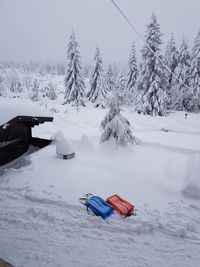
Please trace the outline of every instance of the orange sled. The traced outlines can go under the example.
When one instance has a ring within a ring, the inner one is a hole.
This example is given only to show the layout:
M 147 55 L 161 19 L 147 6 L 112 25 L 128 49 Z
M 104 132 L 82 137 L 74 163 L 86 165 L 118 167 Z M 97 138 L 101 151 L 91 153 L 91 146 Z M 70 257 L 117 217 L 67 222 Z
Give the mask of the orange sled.
M 118 213 L 123 217 L 127 217 L 132 215 L 136 215 L 134 206 L 125 200 L 120 197 L 116 194 L 114 195 L 113 195 L 108 198 L 107 199 L 107 203 L 111 205 L 117 213 Z

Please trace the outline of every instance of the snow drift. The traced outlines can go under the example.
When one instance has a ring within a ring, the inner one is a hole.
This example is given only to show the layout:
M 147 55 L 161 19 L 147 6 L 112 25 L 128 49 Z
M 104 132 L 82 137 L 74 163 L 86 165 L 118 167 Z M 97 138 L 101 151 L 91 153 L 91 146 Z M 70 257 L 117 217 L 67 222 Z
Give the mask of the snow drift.
M 200 199 L 200 154 L 198 153 L 197 153 L 189 159 L 187 165 L 185 175 L 182 186 L 182 192 L 189 197 L 196 198 Z

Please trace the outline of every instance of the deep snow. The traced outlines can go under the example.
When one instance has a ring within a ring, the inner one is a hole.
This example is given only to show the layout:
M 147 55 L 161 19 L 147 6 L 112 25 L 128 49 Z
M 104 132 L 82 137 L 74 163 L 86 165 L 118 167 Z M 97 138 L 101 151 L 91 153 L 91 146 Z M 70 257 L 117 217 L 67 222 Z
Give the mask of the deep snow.
M 27 100 L 23 99 L 12 99 L 12 100 L 4 98 L 0 98 L 0 126 L 6 123 L 10 120 L 17 116 L 42 116 L 51 116 L 50 111 L 49 111 L 43 107 L 38 105 L 36 105 L 32 102 L 31 104 L 30 100 L 27 104 Z
M 139 141 L 139 145 L 127 148 L 116 147 L 114 141 L 107 144 L 100 145 L 100 123 L 107 111 L 90 107 L 82 108 L 78 111 L 69 106 L 61 106 L 53 102 L 47 105 L 47 113 L 50 109 L 59 111 L 51 114 L 54 118 L 54 122 L 45 124 L 34 128 L 34 135 L 47 138 L 54 137 L 58 131 L 62 131 L 66 137 L 70 139 L 75 149 L 76 157 L 71 160 L 61 160 L 56 154 L 56 142 L 49 146 L 26 157 L 27 165 L 18 169 L 7 169 L 0 177 L 0 199 L 1 203 L 0 214 L 0 257 L 11 262 L 16 266 L 140 266 L 181 266 L 194 267 L 199 265 L 200 257 L 200 199 L 191 197 L 184 191 L 186 178 L 199 185 L 199 176 L 198 169 L 191 171 L 190 167 L 193 157 L 198 162 L 200 150 L 200 114 L 189 114 L 186 121 L 183 112 L 172 113 L 167 117 L 152 117 L 140 115 L 126 110 L 122 113 L 129 120 L 133 127 L 133 133 Z M 112 194 L 116 193 L 134 204 L 137 212 L 137 216 L 123 219 L 115 215 L 105 221 L 87 214 L 85 208 L 78 203 L 78 198 L 89 192 L 105 198 Z

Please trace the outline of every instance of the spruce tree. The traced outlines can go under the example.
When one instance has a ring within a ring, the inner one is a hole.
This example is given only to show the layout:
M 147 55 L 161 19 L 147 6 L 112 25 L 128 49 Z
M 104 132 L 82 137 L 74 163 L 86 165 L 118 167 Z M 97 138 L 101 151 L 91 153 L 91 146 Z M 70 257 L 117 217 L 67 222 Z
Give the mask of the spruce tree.
M 106 87 L 108 92 L 112 92 L 114 88 L 115 84 L 113 70 L 112 71 L 112 67 L 113 66 L 109 65 L 107 71 L 105 79 Z
M 193 111 L 197 112 L 200 111 L 200 28 L 199 31 L 195 40 L 194 45 L 192 50 L 191 63 L 191 69 L 190 73 L 191 79 L 191 86 L 193 90 L 192 94 L 191 105 L 190 109 Z
M 178 64 L 174 72 L 175 76 L 179 79 L 174 78 L 173 87 L 171 93 L 171 101 L 170 108 L 176 110 L 183 110 L 188 109 L 187 106 L 187 101 L 190 93 L 188 89 L 188 88 L 190 84 L 190 72 L 189 74 L 190 68 L 190 57 L 188 45 L 184 37 L 180 47 L 178 60 Z
M 35 80 L 34 80 L 32 89 L 31 96 L 30 97 L 32 101 L 38 101 L 39 99 L 39 89 L 40 85 L 38 80 L 35 78 Z
M 4 79 L 2 75 L 0 73 L 0 96 L 2 96 L 4 91 Z
M 90 81 L 90 89 L 87 95 L 87 99 L 96 105 L 94 106 L 96 107 L 100 107 L 98 106 L 105 107 L 106 105 L 106 98 L 107 92 L 105 83 L 105 79 L 103 73 L 103 68 L 102 66 L 103 62 L 101 57 L 99 48 L 97 47 L 95 52 L 94 61 L 95 62 Z
M 129 60 L 129 69 L 127 79 L 127 85 L 126 83 L 127 89 L 127 102 L 130 106 L 133 102 L 136 94 L 136 89 L 135 87 L 138 75 L 138 70 L 136 56 L 135 44 L 133 43 L 131 52 Z
M 165 62 L 166 64 L 169 68 L 171 72 L 171 73 L 169 72 L 167 73 L 168 79 L 168 90 L 170 90 L 172 86 L 174 80 L 173 77 L 172 72 L 173 74 L 174 73 L 179 61 L 179 53 L 177 49 L 175 40 L 173 34 L 171 34 L 171 38 L 168 43 L 167 46 L 165 56 Z
M 46 89 L 45 96 L 49 98 L 50 100 L 54 100 L 58 98 L 57 97 L 55 90 L 55 85 L 53 83 L 49 82 L 47 87 L 44 89 Z
M 127 77 L 122 71 L 117 79 L 116 84 L 116 89 L 115 89 L 118 96 L 118 100 L 120 104 L 120 106 L 125 105 L 126 105 L 128 100 L 127 91 Z
M 17 82 L 16 91 L 16 92 L 21 93 L 23 90 L 22 84 L 20 80 Z
M 67 69 L 67 74 L 65 78 L 65 97 L 64 104 L 70 103 L 75 106 L 77 106 L 84 105 L 84 95 L 85 87 L 84 80 L 82 74 L 82 68 L 80 60 L 80 54 L 78 50 L 79 46 L 76 40 L 74 32 L 72 32 L 69 42 L 68 46 L 67 55 L 69 61 Z
M 177 48 L 176 46 L 176 42 L 172 33 L 171 36 L 171 37 L 168 43 L 167 44 L 165 55 L 165 63 L 168 67 L 170 71 L 166 70 L 167 84 L 167 88 L 166 92 L 168 99 L 167 108 L 170 109 L 172 108 L 172 95 L 175 94 L 174 87 L 174 83 L 176 83 L 176 80 L 173 75 L 175 71 L 178 64 L 179 57 L 179 53 Z
M 110 107 L 109 111 L 101 123 L 101 130 L 103 130 L 100 141 L 102 143 L 109 140 L 112 136 L 115 140 L 116 144 L 123 145 L 132 144 L 136 143 L 136 139 L 135 138 L 132 134 L 132 128 L 128 120 L 120 114 L 121 110 L 120 109 L 120 103 L 119 96 L 117 92 L 115 92 L 113 96 L 110 100 Z
M 10 88 L 10 91 L 14 93 L 17 92 L 18 92 L 18 88 L 19 84 L 18 85 L 19 79 L 20 81 L 19 75 L 17 71 L 12 69 L 13 70 L 10 70 L 7 74 L 7 81 Z
M 142 51 L 142 65 L 139 79 L 138 84 L 138 89 L 140 93 L 140 100 L 137 104 L 136 110 L 140 113 L 146 114 L 154 116 L 166 116 L 166 99 L 167 101 L 166 92 L 166 77 L 165 73 L 164 68 L 161 62 L 162 58 L 160 54 L 160 45 L 162 44 L 161 37 L 162 35 L 160 31 L 160 27 L 158 23 L 155 15 L 153 13 L 151 23 L 147 26 L 146 43 Z M 151 48 L 150 50 L 149 45 Z

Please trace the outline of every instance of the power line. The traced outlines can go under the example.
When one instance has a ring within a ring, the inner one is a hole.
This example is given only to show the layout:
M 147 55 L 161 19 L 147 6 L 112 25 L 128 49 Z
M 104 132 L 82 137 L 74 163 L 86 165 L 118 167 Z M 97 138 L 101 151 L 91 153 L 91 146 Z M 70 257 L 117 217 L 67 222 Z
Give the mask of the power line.
M 147 46 L 154 55 L 158 60 L 166 69 L 179 83 L 183 85 L 187 88 L 190 89 L 190 87 L 183 82 L 179 80 L 179 79 L 170 69 L 163 61 L 153 50 L 151 47 L 146 41 L 136 28 L 133 24 L 128 18 L 118 5 L 116 4 L 114 0 L 110 0 L 111 2 L 114 6 L 119 12 L 123 17 L 129 25 L 139 37 L 144 43 L 146 43 Z

